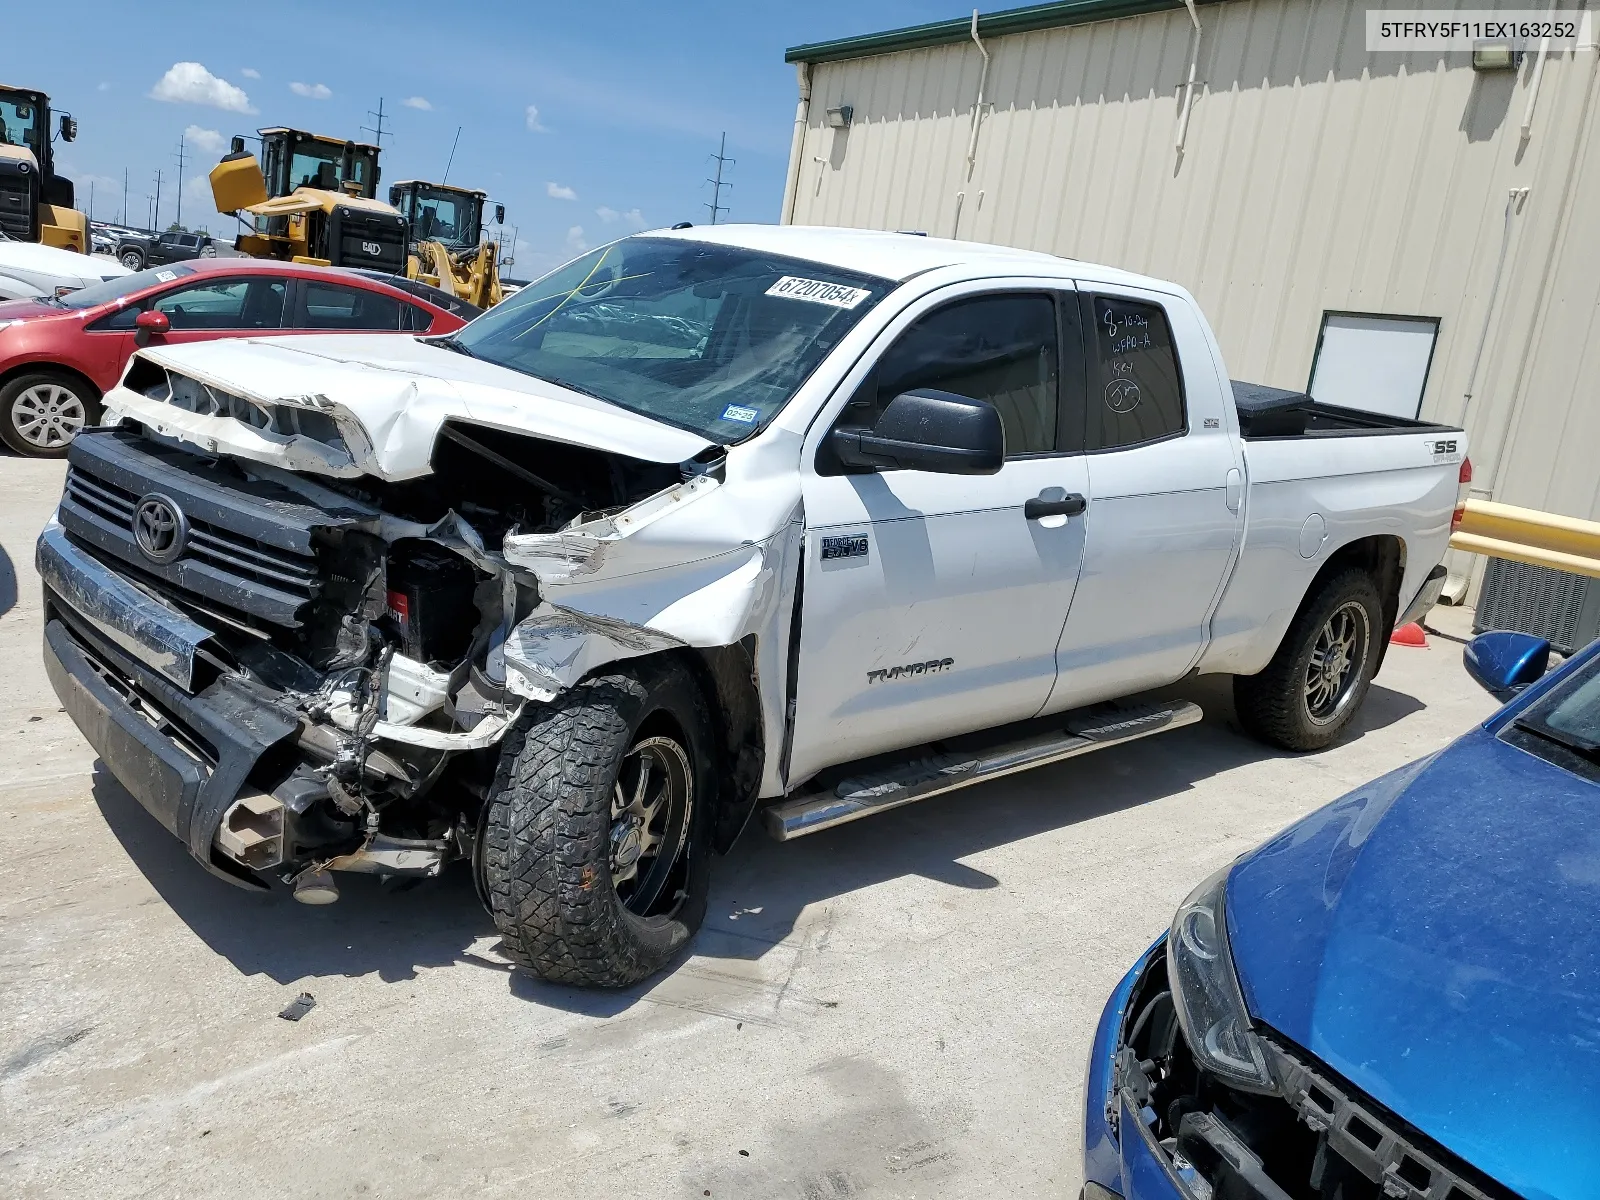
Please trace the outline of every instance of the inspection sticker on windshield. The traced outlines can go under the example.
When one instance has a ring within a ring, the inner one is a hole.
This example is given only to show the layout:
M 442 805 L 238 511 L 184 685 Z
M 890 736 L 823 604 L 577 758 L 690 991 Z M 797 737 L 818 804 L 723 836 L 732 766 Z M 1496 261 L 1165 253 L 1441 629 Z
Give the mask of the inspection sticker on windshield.
M 722 413 L 722 419 L 747 424 L 754 424 L 759 418 L 759 411 L 753 408 L 735 405 L 728 405 Z
M 766 290 L 765 295 L 797 299 L 844 309 L 853 309 L 870 296 L 869 290 L 799 277 L 783 277 Z
M 158 281 L 165 282 L 169 282 L 177 278 L 176 272 L 170 271 L 158 271 L 155 276 Z

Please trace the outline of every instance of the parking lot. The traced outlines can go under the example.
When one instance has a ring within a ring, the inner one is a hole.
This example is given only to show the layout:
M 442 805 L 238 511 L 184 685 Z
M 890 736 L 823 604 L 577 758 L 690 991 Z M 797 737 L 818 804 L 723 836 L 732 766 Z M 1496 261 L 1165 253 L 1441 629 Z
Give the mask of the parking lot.
M 61 487 L 62 463 L 0 457 L 0 764 L 0 818 L 10 859 L 0 887 L 0 1192 L 8 1196 L 325 1196 L 566 1195 L 766 1197 L 1077 1195 L 1082 1077 L 1094 1021 L 1107 991 L 1198 879 L 1285 824 L 1364 781 L 1442 745 L 1495 707 L 1460 669 L 1466 610 L 1436 609 L 1429 649 L 1394 648 L 1351 735 L 1327 753 L 1301 758 L 1268 751 L 1233 728 L 1227 688 L 1207 679 L 1179 689 L 1207 709 L 1201 726 L 926 802 L 783 846 L 752 829 L 719 868 L 706 925 L 690 954 L 657 980 L 620 994 L 552 988 L 509 970 L 464 869 L 405 892 L 355 877 L 336 906 L 319 909 L 245 893 L 209 877 L 105 772 L 57 704 L 43 672 L 32 544 Z M 302 991 L 317 1003 L 298 1023 L 276 1014 Z

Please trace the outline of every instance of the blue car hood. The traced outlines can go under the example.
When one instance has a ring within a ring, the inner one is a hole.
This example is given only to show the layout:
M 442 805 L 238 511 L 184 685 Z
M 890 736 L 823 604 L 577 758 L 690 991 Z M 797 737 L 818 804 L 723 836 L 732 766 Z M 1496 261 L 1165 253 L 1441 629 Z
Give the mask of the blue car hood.
M 1478 730 L 1439 754 L 1384 777 L 1300 822 L 1240 862 L 1229 877 L 1225 903 L 1234 959 L 1252 1016 L 1308 1050 L 1356 1087 L 1474 1166 L 1527 1198 L 1592 1198 L 1600 1187 L 1594 1148 L 1600 1138 L 1600 787 Z

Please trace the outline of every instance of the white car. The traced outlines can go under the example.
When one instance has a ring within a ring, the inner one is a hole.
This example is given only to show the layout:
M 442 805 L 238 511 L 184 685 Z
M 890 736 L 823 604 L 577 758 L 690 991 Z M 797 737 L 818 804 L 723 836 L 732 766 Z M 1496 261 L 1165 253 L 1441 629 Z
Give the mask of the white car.
M 1356 714 L 1396 626 L 1435 600 L 1466 460 L 1461 430 L 1313 404 L 1307 396 L 1230 383 L 1216 339 L 1189 293 L 1170 283 L 1038 253 L 870 231 L 722 225 L 641 235 L 586 253 L 449 336 L 246 339 L 143 349 L 105 400 L 108 427 L 75 439 L 64 499 L 37 552 L 47 599 L 46 664 L 61 701 L 116 777 L 211 870 L 243 886 L 285 878 L 307 902 L 336 898 L 335 871 L 431 876 L 453 857 L 468 860 L 514 960 L 551 980 L 625 986 L 666 965 L 702 919 L 711 853 L 725 851 L 755 810 L 785 840 L 920 798 L 1194 722 L 1193 703 L 1110 704 L 1197 672 L 1233 675 L 1240 721 L 1263 741 L 1299 751 L 1327 746 Z
M 0 239 L 0 300 L 22 299 L 53 294 L 59 288 L 75 289 L 130 274 L 128 268 L 113 260 L 39 244 Z

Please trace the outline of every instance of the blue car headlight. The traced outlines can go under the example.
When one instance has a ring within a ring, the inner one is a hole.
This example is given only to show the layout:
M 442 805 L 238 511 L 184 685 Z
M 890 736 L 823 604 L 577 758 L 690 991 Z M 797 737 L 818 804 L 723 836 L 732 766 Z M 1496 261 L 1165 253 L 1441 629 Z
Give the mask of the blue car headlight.
M 1224 909 L 1225 886 L 1232 864 L 1208 878 L 1188 896 L 1176 913 L 1166 946 L 1169 983 L 1178 1020 L 1197 1065 L 1235 1088 L 1266 1094 L 1277 1090 L 1260 1043 L 1252 1030 L 1229 949 Z

